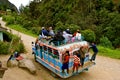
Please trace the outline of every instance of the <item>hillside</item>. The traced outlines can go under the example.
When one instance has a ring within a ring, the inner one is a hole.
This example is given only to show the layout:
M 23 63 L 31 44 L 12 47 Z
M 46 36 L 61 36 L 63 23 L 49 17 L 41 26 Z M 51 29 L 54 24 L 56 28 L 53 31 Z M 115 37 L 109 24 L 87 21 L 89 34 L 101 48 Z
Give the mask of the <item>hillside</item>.
M 18 11 L 16 6 L 8 1 L 9 0 L 0 0 L 0 10 L 4 10 L 9 9 L 12 11 L 18 12 L 16 11 Z

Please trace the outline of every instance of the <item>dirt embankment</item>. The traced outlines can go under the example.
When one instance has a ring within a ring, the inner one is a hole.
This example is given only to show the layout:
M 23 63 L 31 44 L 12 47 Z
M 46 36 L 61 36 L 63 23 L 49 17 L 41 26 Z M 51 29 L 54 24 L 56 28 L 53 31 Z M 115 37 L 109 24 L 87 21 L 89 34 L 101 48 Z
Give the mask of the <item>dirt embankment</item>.
M 88 72 L 83 72 L 78 75 L 70 77 L 70 78 L 64 80 L 120 80 L 120 60 L 113 59 L 105 57 L 99 56 L 97 56 L 96 63 L 96 65 L 90 68 Z M 55 78 L 51 76 L 50 71 L 41 65 L 37 63 L 34 62 L 33 55 L 31 53 L 31 42 L 36 40 L 32 37 L 19 32 L 14 30 L 12 30 L 12 33 L 21 36 L 21 38 L 27 50 L 27 55 L 34 63 L 37 69 L 37 74 L 35 75 L 33 75 L 26 71 L 17 67 L 13 68 L 8 68 L 8 69 L 5 73 L 3 78 L 1 79 L 0 80 L 61 80 L 61 78 Z M 6 62 L 9 56 L 10 55 L 0 55 L 0 59 L 2 62 L 4 67 L 5 65 L 6 67 Z M 5 23 L 0 19 L 0 22 L 3 27 L 5 27 Z

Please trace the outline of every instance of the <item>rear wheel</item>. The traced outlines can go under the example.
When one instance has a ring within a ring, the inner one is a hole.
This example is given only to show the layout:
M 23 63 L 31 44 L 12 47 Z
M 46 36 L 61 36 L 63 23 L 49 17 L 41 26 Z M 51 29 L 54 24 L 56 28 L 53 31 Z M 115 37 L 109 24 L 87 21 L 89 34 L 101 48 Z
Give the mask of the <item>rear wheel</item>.
M 83 70 L 87 71 L 90 69 L 86 68 Z
M 51 72 L 51 74 L 53 77 L 58 78 L 58 75 L 54 74 L 56 73 Z

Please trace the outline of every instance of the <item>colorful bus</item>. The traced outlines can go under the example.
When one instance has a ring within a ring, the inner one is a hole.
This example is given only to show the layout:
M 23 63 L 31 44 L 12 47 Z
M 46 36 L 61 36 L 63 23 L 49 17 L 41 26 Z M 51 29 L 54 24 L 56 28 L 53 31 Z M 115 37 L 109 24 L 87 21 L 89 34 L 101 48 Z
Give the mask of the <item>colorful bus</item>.
M 69 63 L 69 73 L 68 75 L 66 70 L 64 74 L 62 71 L 62 57 L 63 59 L 62 53 L 63 55 L 65 51 L 68 50 L 70 54 L 70 56 L 71 56 L 75 55 L 73 54 L 76 50 L 77 52 L 82 45 L 86 50 L 85 58 L 84 62 L 84 66 L 83 67 L 79 67 L 78 72 L 79 73 L 89 69 L 91 66 L 95 65 L 95 62 L 92 62 L 89 60 L 90 54 L 87 53 L 87 48 L 88 50 L 89 45 L 87 41 L 77 41 L 69 43 L 64 43 L 60 45 L 56 46 L 52 45 L 53 44 L 49 45 L 49 40 L 43 39 L 39 40 L 38 40 L 35 46 L 37 47 L 34 47 L 34 45 L 32 49 L 34 54 L 35 60 L 36 61 L 43 65 L 45 67 L 52 71 L 52 72 L 62 78 L 67 78 L 75 74 L 76 73 L 72 73 L 73 63 L 73 58 L 70 58 Z

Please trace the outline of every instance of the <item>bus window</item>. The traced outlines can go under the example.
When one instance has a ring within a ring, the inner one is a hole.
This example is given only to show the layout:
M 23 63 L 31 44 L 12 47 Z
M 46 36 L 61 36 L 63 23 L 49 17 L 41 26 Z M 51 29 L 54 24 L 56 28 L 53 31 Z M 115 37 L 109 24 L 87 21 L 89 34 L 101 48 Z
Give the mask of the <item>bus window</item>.
M 58 50 L 53 50 L 54 57 L 58 59 L 59 59 L 59 54 Z
M 48 54 L 52 55 L 50 54 L 52 54 L 52 49 L 48 47 Z
M 43 51 L 46 52 L 47 50 L 47 46 L 43 46 Z

